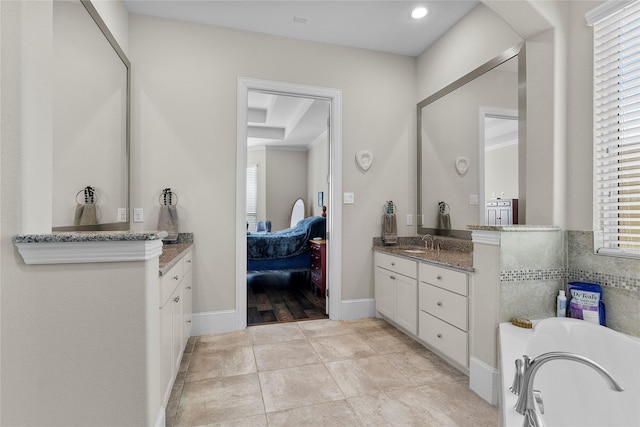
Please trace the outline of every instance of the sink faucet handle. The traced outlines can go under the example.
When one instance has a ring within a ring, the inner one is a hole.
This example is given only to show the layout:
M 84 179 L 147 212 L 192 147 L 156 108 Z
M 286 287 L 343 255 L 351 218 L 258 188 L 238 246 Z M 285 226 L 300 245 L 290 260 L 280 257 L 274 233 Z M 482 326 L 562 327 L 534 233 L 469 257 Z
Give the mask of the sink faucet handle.
M 541 414 L 544 414 L 544 406 L 542 394 L 540 390 L 533 390 L 533 395 L 536 403 Z
M 521 391 L 523 378 L 524 374 L 524 363 L 522 359 L 515 359 L 515 372 L 513 381 L 512 385 L 509 390 L 515 395 L 519 395 Z

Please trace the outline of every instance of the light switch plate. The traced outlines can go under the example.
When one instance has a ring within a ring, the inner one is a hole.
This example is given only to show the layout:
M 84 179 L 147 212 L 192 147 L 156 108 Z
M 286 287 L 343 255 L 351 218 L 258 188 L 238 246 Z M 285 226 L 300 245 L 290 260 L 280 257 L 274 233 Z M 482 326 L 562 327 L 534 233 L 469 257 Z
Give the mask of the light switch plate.
M 354 198 L 354 193 L 352 192 L 345 192 L 343 195 L 343 203 L 346 204 L 353 204 L 355 203 Z
M 469 205 L 478 205 L 478 195 L 473 194 L 469 196 Z
M 117 219 L 118 222 L 127 222 L 127 209 L 125 208 L 118 208 Z
M 407 218 L 406 225 L 408 226 L 412 226 L 413 224 L 413 215 L 409 214 L 407 214 Z
M 144 222 L 143 208 L 134 208 L 133 222 L 138 223 Z

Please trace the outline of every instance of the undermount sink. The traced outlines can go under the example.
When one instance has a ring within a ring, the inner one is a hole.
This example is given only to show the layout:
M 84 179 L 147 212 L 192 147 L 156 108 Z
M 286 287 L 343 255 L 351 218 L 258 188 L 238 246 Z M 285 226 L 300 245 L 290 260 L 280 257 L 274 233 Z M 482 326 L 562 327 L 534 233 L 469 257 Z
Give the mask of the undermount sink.
M 416 254 L 426 253 L 426 251 L 425 250 L 413 249 L 405 249 L 404 252 Z

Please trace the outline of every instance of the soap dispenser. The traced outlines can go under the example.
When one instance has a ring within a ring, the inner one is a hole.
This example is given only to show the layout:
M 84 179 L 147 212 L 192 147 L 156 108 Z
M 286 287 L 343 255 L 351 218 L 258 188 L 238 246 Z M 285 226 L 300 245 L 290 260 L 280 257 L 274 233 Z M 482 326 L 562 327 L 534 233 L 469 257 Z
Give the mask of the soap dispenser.
M 558 295 L 557 298 L 557 317 L 566 317 L 567 301 L 566 295 L 564 290 L 560 290 Z

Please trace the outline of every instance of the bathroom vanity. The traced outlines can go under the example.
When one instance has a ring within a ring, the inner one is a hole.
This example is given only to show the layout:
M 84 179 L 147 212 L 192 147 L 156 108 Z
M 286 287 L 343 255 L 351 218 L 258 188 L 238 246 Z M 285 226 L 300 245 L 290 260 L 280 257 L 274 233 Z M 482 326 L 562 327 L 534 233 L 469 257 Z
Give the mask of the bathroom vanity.
M 37 325 L 43 336 L 36 344 L 38 351 L 29 351 L 27 357 L 34 359 L 29 370 L 16 373 L 25 385 L 24 391 L 38 406 L 55 407 L 58 411 L 47 411 L 47 423 L 63 425 L 164 425 L 165 408 L 191 328 L 191 274 L 193 243 L 162 244 L 166 232 L 121 232 L 58 233 L 14 236 L 13 241 L 23 262 L 23 274 L 33 276 L 30 292 L 31 323 Z M 64 393 L 51 393 L 50 390 L 64 390 Z M 23 311 L 28 304 L 23 303 L 18 306 Z M 48 387 L 36 387 L 45 381 Z M 114 406 L 104 405 L 105 401 L 112 402 Z
M 163 405 L 167 404 L 176 377 L 178 373 L 184 349 L 191 334 L 192 316 L 192 267 L 193 263 L 192 252 L 193 243 L 178 243 L 163 246 L 163 253 L 160 257 L 159 265 L 160 269 L 159 274 L 160 297 L 159 301 L 161 346 L 161 393 Z
M 428 250 L 416 245 L 408 246 L 374 246 L 376 312 L 381 316 L 463 371 L 468 373 L 469 365 L 469 275 L 473 270 L 471 266 L 471 252 L 452 250 Z

